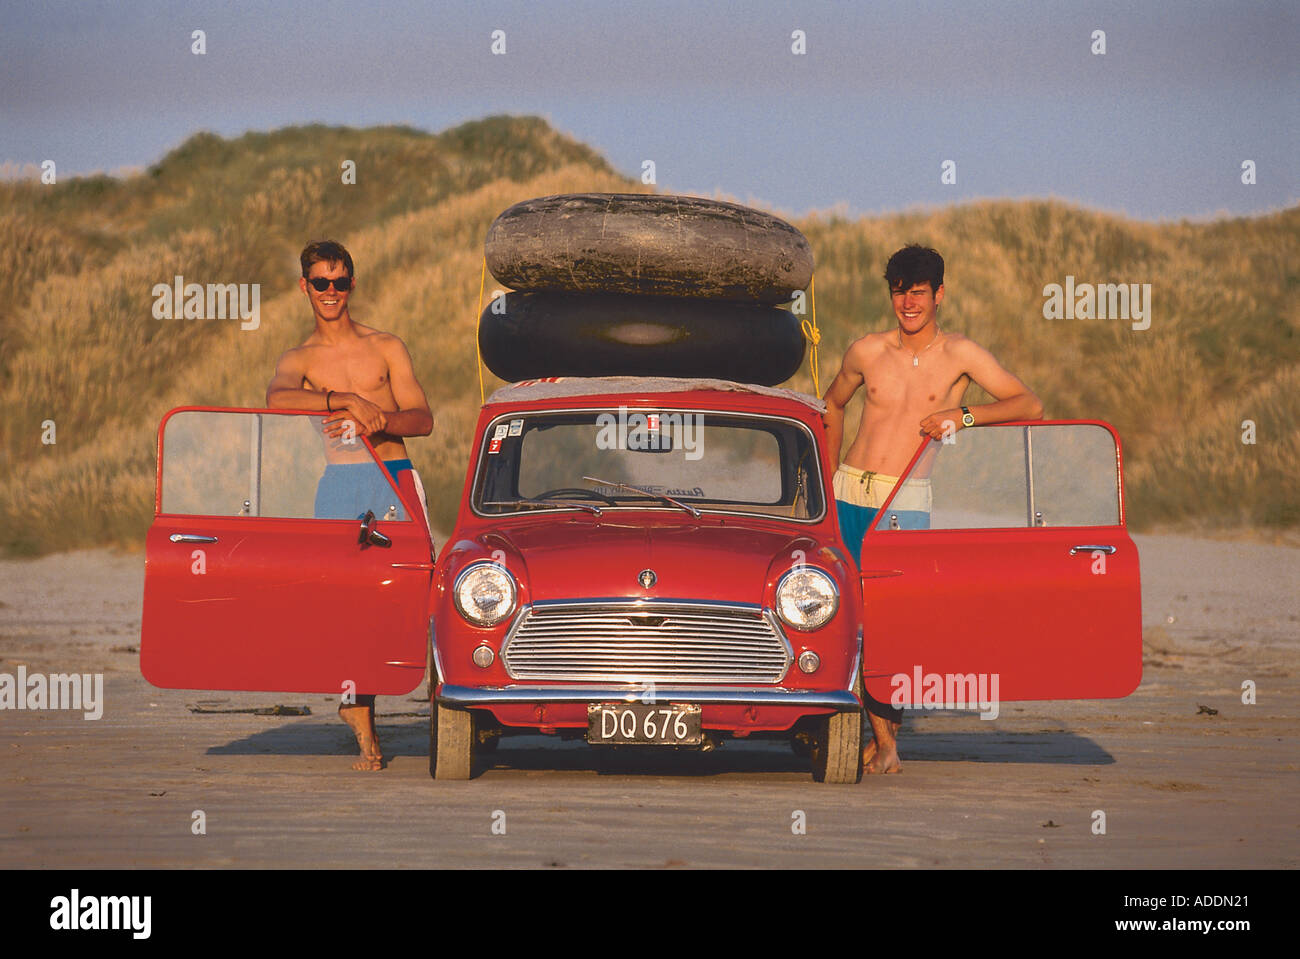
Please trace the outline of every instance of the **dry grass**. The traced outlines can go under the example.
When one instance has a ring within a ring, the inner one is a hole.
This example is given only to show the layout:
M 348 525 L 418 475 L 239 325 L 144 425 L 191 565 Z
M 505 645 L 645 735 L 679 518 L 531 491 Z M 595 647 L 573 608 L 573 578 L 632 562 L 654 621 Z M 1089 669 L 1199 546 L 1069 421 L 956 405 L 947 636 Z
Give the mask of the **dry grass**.
M 1130 470 L 1130 520 L 1137 528 L 1196 519 L 1201 525 L 1290 526 L 1300 522 L 1296 511 L 1299 422 L 1288 388 L 1300 366 L 1300 313 L 1295 296 L 1300 279 L 1300 208 L 1253 220 L 1232 220 L 1203 225 L 1135 223 L 1054 202 L 984 202 L 964 207 L 853 222 L 814 219 L 801 224 L 817 253 L 818 320 L 823 332 L 820 373 L 823 390 L 836 370 L 844 348 L 857 336 L 894 325 L 881 273 L 889 252 L 912 240 L 939 248 L 948 265 L 941 323 L 983 343 L 1043 398 L 1049 418 L 1102 418 L 1115 424 L 1124 439 Z M 1123 319 L 1045 320 L 1043 286 L 1063 282 L 1068 274 L 1083 282 L 1151 283 L 1151 328 L 1137 332 Z M 1258 444 L 1242 453 L 1240 422 L 1249 417 L 1260 423 Z M 858 411 L 851 407 L 848 439 Z
M 352 315 L 405 339 L 436 414 L 435 433 L 408 445 L 429 491 L 435 526 L 451 528 L 480 402 L 473 341 L 484 232 L 497 213 L 520 199 L 556 192 L 641 190 L 590 151 L 532 118 L 495 117 L 434 136 L 403 128 L 297 128 L 227 140 L 199 134 L 144 174 L 121 181 L 98 177 L 46 186 L 0 183 L 0 246 L 8 267 L 0 279 L 0 374 L 0 546 L 21 553 L 141 540 L 151 515 L 156 425 L 167 408 L 191 404 L 259 406 L 278 355 L 310 333 L 310 315 L 296 287 L 298 251 L 307 238 L 336 235 L 355 255 L 359 284 Z M 1134 223 L 1055 202 L 990 202 L 855 221 L 819 216 L 800 223 L 816 251 L 821 388 L 825 390 L 852 338 L 893 323 L 881 272 L 890 252 L 913 239 L 937 247 L 949 263 L 942 323 L 987 345 L 1044 398 L 1049 416 L 1101 418 L 1115 423 L 1125 437 L 1134 525 L 1198 520 L 1217 525 L 1300 526 L 1296 505 L 1300 347 L 1296 301 L 1300 211 L 1203 225 Z M 1044 321 L 1042 287 L 1070 274 L 1082 282 L 1151 283 L 1154 313 L 1150 330 L 1136 333 L 1120 320 Z M 191 281 L 261 284 L 261 327 L 245 333 L 234 320 L 154 320 L 152 286 L 177 274 Z M 340 158 L 357 161 L 357 185 L 340 184 Z M 1257 421 L 1257 445 L 1240 444 L 1242 418 Z M 57 445 L 41 444 L 41 421 L 56 421 Z M 789 385 L 811 390 L 807 368 Z M 484 372 L 487 393 L 500 383 Z
M 1242 395 L 1223 399 L 1212 407 L 1213 411 L 1195 430 L 1168 432 L 1154 449 L 1128 469 L 1130 506 L 1150 521 L 1177 524 L 1194 515 L 1203 526 L 1222 528 L 1257 526 L 1276 528 L 1300 527 L 1300 384 L 1300 367 L 1290 366 Z M 1189 510 L 1185 504 L 1201 504 L 1201 509 Z

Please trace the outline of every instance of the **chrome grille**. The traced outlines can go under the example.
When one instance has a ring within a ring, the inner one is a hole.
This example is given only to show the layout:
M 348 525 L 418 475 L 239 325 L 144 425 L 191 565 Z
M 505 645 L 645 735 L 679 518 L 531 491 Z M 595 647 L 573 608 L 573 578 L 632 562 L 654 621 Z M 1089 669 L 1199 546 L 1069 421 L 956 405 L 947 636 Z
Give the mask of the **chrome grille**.
M 510 678 L 520 680 L 704 683 L 777 683 L 783 678 L 792 658 L 791 648 L 770 614 L 757 606 L 661 602 L 637 603 L 545 602 L 526 608 L 509 632 L 501 656 Z

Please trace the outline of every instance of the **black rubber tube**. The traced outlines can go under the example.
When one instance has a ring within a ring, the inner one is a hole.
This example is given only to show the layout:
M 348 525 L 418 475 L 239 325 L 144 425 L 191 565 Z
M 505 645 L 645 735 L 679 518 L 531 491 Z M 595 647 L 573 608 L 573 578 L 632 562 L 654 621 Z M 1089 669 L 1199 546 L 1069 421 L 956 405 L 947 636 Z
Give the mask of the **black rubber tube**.
M 485 309 L 480 320 L 479 345 L 484 362 L 495 375 L 510 382 L 549 376 L 606 376 L 621 375 L 719 378 L 761 385 L 777 385 L 794 376 L 803 361 L 805 345 L 798 317 L 788 311 L 766 305 L 608 294 L 509 293 Z

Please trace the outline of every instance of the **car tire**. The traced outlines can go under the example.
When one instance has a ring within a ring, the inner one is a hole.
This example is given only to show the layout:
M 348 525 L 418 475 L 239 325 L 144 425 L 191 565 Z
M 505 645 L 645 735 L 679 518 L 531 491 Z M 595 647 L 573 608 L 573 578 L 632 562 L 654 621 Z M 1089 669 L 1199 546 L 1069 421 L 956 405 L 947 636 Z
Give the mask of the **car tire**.
M 837 712 L 819 721 L 811 752 L 813 779 L 818 782 L 841 784 L 854 784 L 860 782 L 863 774 L 862 752 L 863 714 L 861 709 Z M 861 697 L 862 685 L 860 676 L 855 679 L 854 691 Z
M 441 780 L 469 780 L 474 774 L 475 745 L 477 740 L 476 717 L 472 711 L 438 704 L 436 700 L 431 700 L 430 735 L 430 773 L 433 778 Z
M 554 195 L 522 201 L 498 215 L 485 236 L 485 264 L 499 282 L 517 291 L 633 294 L 775 304 L 789 302 L 796 290 L 806 290 L 813 274 L 814 256 L 805 235 L 784 220 L 753 208 L 704 198 L 649 194 L 591 194 Z

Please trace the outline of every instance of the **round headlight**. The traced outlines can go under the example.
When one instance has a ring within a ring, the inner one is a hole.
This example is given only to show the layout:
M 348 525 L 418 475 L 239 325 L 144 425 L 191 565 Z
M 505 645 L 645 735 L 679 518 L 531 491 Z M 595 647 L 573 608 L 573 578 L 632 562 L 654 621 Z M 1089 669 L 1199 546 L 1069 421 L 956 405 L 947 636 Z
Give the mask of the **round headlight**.
M 839 593 L 830 576 L 818 569 L 810 567 L 799 567 L 785 574 L 778 585 L 776 593 L 776 612 L 785 624 L 801 631 L 813 630 L 821 627 L 833 617 L 838 607 Z
M 454 602 L 461 615 L 472 624 L 479 626 L 492 626 L 502 621 L 514 611 L 516 596 L 514 580 L 505 568 L 493 562 L 479 562 L 471 565 L 460 573 L 453 587 Z

